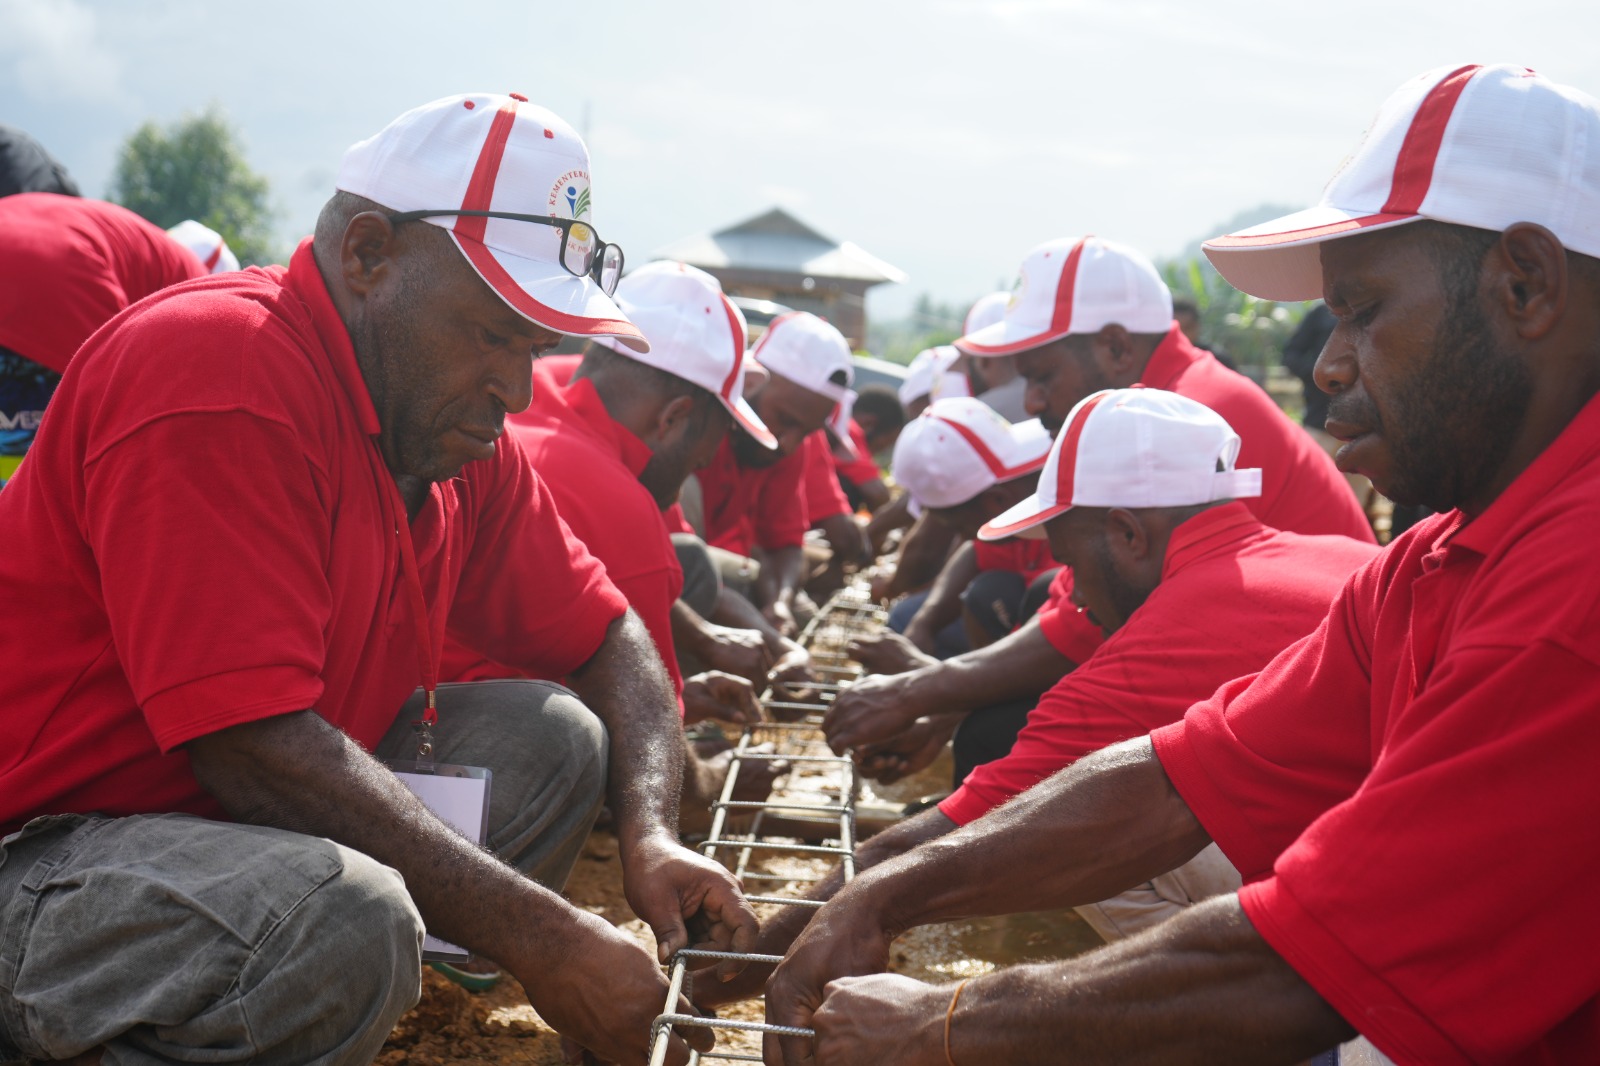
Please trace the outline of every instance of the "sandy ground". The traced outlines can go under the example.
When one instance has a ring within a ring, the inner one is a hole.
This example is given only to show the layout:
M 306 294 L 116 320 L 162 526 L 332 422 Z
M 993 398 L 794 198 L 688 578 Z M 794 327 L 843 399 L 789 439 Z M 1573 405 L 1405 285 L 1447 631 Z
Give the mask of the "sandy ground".
M 422 1001 L 397 1026 L 376 1061 L 384 1066 L 451 1064 L 561 1064 L 560 1041 L 528 1004 L 519 985 L 508 979 L 490 993 L 471 994 L 425 969 Z M 1067 957 L 1099 943 L 1093 933 L 1071 911 L 931 927 L 914 931 L 895 944 L 893 969 L 934 982 L 989 972 L 999 963 Z M 567 897 L 630 933 L 654 954 L 654 941 L 648 928 L 632 915 L 623 898 L 616 841 L 608 832 L 597 831 L 589 840 L 568 885 Z M 762 1005 L 755 1001 L 720 1011 L 722 1017 L 761 1021 Z M 735 1035 L 721 1040 L 721 1048 L 758 1051 L 756 1040 Z M 824 867 L 788 858 L 797 873 L 817 873 Z

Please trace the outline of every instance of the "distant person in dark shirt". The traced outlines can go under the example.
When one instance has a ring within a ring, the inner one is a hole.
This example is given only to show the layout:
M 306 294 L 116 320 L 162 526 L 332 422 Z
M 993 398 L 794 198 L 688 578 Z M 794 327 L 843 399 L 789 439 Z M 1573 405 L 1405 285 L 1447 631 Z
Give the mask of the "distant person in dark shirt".
M 1223 365 L 1229 369 L 1237 371 L 1238 367 L 1235 361 L 1223 348 L 1202 337 L 1200 312 L 1194 300 L 1186 297 L 1173 296 L 1173 315 L 1180 329 L 1191 344 L 1208 351 Z
M 1327 417 L 1329 396 L 1318 387 L 1314 379 L 1314 369 L 1317 359 L 1336 325 L 1336 319 L 1320 301 L 1310 308 L 1284 347 L 1282 354 L 1282 365 L 1303 382 L 1305 410 L 1303 423 L 1308 430 L 1322 431 Z

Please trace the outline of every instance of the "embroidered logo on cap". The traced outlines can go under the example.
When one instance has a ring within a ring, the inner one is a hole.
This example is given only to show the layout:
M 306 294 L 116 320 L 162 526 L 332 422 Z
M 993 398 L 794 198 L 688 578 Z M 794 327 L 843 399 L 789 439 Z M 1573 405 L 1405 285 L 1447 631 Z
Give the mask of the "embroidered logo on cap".
M 552 187 L 548 199 L 548 205 L 554 214 L 558 214 L 564 209 L 568 218 L 581 219 L 591 210 L 591 195 L 588 172 L 580 170 L 572 170 L 561 175 Z

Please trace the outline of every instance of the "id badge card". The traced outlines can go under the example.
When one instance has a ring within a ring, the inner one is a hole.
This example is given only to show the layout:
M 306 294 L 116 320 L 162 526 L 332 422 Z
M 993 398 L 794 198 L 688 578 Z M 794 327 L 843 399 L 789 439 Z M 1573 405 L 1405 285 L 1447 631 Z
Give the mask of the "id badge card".
M 415 760 L 392 760 L 386 764 L 434 815 L 480 845 L 484 843 L 487 831 L 491 772 L 488 768 L 451 764 L 425 764 L 422 768 Z M 425 961 L 458 962 L 469 960 L 472 956 L 467 950 L 429 934 L 425 938 L 422 957 Z

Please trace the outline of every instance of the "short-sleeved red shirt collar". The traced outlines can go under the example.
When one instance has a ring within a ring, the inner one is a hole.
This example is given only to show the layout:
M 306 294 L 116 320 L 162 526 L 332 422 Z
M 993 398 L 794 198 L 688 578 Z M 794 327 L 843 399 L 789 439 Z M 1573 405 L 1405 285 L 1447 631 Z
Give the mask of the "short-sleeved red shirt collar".
M 1140 378 L 1140 383 L 1151 388 L 1170 389 L 1172 383 L 1189 367 L 1202 358 L 1211 358 L 1211 354 L 1192 344 L 1178 326 L 1174 325 L 1153 352 Z
M 373 437 L 381 431 L 380 423 L 358 363 L 348 331 L 332 299 L 314 256 L 312 238 L 305 238 L 292 256 L 289 269 L 284 278 L 284 286 L 298 297 L 309 311 L 314 328 L 330 365 L 348 397 L 362 432 Z

